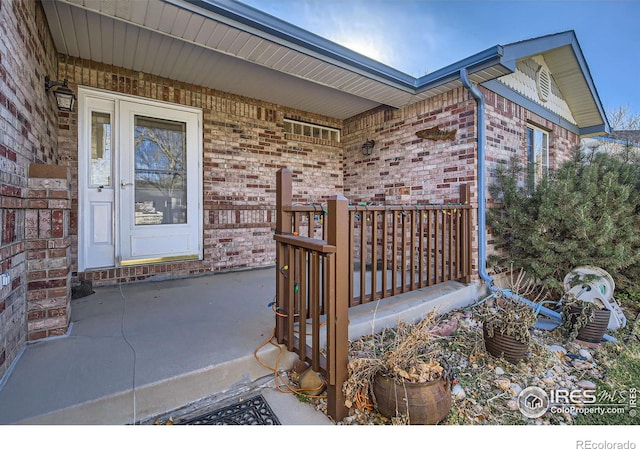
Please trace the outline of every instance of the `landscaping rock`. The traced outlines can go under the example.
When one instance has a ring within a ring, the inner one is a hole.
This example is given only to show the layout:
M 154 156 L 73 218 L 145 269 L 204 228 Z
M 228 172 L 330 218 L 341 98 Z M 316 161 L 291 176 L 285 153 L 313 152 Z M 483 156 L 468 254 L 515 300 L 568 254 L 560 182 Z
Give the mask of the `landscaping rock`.
M 512 395 L 517 397 L 523 389 L 518 383 L 511 383 L 510 388 Z
M 449 321 L 439 325 L 433 328 L 432 331 L 434 335 L 443 336 L 449 336 L 453 335 L 458 328 L 458 321 L 455 317 Z
M 586 370 L 592 368 L 592 364 L 581 360 L 574 360 L 572 363 L 573 367 L 579 370 Z
M 560 352 L 563 354 L 567 354 L 567 350 L 562 346 L 555 344 L 548 347 L 549 351 L 557 355 L 559 355 L 556 353 Z
M 577 383 L 577 385 L 578 387 L 584 390 L 595 390 L 596 388 L 596 384 L 593 382 L 586 380 L 582 380 Z
M 502 378 L 495 380 L 495 384 L 500 390 L 505 391 L 510 389 L 511 383 L 509 379 Z
M 591 360 L 592 358 L 592 357 L 591 353 L 587 350 L 583 348 L 579 350 L 579 355 L 583 357 L 587 360 Z
M 513 411 L 518 410 L 518 403 L 517 401 L 512 399 L 512 400 L 507 401 L 506 406 L 508 409 Z
M 452 388 L 451 393 L 455 398 L 460 400 L 465 398 L 466 394 L 465 390 L 459 385 L 461 384 L 457 384 Z
M 319 374 L 309 368 L 305 372 L 301 374 L 298 380 L 300 387 L 300 392 L 304 394 L 317 395 L 321 393 L 323 389 L 323 381 Z
M 547 392 L 555 388 L 574 390 L 593 391 L 599 382 L 605 380 L 607 366 L 601 362 L 599 348 L 606 344 L 595 345 L 595 350 L 577 341 L 560 344 L 558 335 L 547 331 L 533 331 L 529 357 L 517 364 L 506 364 L 490 355 L 482 344 L 482 324 L 463 314 L 444 316 L 443 324 L 457 320 L 458 328 L 452 336 L 439 339 L 441 346 L 439 353 L 455 374 L 458 382 L 451 389 L 451 395 L 455 402 L 455 410 L 444 423 L 449 424 L 506 424 L 525 423 L 531 425 L 560 425 L 575 424 L 575 417 L 580 414 L 574 410 L 570 413 L 547 413 L 538 419 L 527 419 L 519 412 L 517 397 L 524 389 L 531 386 L 541 387 Z M 350 413 L 358 417 L 345 420 L 343 424 L 399 424 L 382 418 L 377 412 L 352 409 Z

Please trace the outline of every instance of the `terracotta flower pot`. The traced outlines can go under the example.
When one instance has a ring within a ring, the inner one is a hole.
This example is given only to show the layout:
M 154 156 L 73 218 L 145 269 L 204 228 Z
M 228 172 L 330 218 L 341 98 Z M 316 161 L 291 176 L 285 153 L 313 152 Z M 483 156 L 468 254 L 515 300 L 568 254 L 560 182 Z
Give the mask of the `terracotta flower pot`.
M 409 423 L 413 425 L 419 425 L 436 424 L 444 420 L 450 411 L 452 402 L 450 389 L 451 385 L 448 379 L 442 378 L 434 381 L 423 383 L 401 382 L 378 374 L 374 380 L 373 389 L 378 410 L 381 414 L 389 418 L 404 414 L 408 415 Z

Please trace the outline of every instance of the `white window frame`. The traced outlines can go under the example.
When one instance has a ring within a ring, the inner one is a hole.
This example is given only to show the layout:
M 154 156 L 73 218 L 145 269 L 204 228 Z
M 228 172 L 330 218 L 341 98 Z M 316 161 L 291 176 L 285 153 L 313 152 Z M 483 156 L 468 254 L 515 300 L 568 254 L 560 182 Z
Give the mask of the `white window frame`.
M 322 139 L 338 143 L 340 142 L 340 130 L 335 128 L 328 127 L 309 123 L 285 118 L 284 121 L 284 126 L 285 132 L 295 135 Z
M 548 175 L 549 167 L 549 132 L 527 123 L 526 135 L 525 137 L 526 153 L 527 169 L 526 173 L 527 177 L 527 184 L 531 194 L 542 179 Z

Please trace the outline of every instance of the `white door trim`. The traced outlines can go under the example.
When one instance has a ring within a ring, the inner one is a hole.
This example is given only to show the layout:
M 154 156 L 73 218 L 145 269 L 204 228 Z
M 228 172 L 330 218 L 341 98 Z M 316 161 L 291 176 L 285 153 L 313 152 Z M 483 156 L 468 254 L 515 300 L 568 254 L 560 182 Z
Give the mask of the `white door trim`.
M 87 251 L 89 240 L 89 204 L 88 200 L 90 155 L 86 150 L 90 133 L 91 120 L 89 107 L 94 100 L 112 102 L 114 111 L 112 127 L 114 148 L 112 157 L 114 197 L 113 206 L 114 259 L 113 266 L 129 265 L 156 262 L 165 260 L 187 260 L 203 258 L 203 161 L 203 129 L 202 110 L 199 108 L 152 100 L 80 86 L 78 90 L 79 115 L 78 120 L 78 270 L 81 272 L 92 268 Z M 194 213 L 189 217 L 193 226 L 190 232 L 195 244 L 193 254 L 183 254 L 164 257 L 142 257 L 137 260 L 126 259 L 123 263 L 121 251 L 123 235 L 120 198 L 122 177 L 120 165 L 121 155 L 122 124 L 126 118 L 121 115 L 121 103 L 130 103 L 144 110 L 146 106 L 152 110 L 192 114 L 197 121 L 195 128 L 191 128 L 188 138 L 193 140 L 193 149 L 188 155 L 189 172 L 188 176 L 197 178 L 188 187 L 197 191 L 189 198 L 188 211 Z

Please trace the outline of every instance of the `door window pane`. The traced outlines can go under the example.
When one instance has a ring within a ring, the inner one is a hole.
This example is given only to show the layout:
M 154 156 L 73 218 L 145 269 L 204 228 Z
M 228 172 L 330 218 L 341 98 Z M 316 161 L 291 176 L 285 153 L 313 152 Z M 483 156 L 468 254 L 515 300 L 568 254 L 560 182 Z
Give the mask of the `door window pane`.
M 135 225 L 142 225 L 179 224 L 186 223 L 187 209 L 186 138 L 186 123 L 140 116 L 136 116 L 134 133 L 135 149 Z
M 91 154 L 90 177 L 90 187 L 104 186 L 103 187 L 111 186 L 111 176 L 112 166 L 111 157 L 112 153 L 111 148 L 111 115 L 108 113 L 93 111 L 91 115 Z

